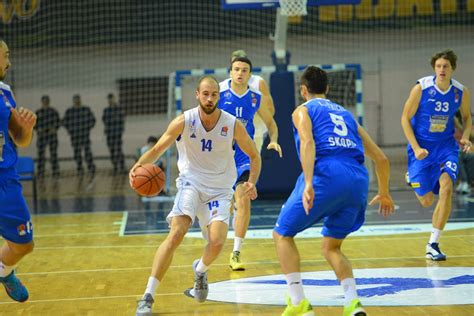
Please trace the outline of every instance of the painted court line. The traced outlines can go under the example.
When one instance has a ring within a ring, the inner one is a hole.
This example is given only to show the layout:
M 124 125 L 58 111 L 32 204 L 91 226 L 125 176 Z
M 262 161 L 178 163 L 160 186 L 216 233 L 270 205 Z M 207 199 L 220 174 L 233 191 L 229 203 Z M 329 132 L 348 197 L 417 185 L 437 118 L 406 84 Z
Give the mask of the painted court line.
M 120 225 L 121 221 L 110 223 L 110 221 L 106 222 L 108 223 L 82 223 L 68 224 L 60 223 L 62 224 L 55 223 L 57 224 L 36 224 L 43 229 L 44 228 L 51 228 L 49 227 L 57 228 L 59 225 L 61 228 L 66 227 L 82 227 L 80 228 L 87 227 L 103 227 L 107 225 Z
M 80 233 L 68 233 L 48 234 L 39 234 L 34 236 L 34 238 L 40 238 L 57 237 L 76 236 L 80 236 L 99 235 L 115 235 L 119 232 L 116 230 L 108 232 L 100 232 Z
M 119 236 L 124 236 L 127 223 L 128 219 L 128 212 L 126 211 L 123 212 L 123 214 L 120 229 Z
M 79 213 L 75 212 L 61 213 L 60 214 L 56 213 L 40 214 L 36 214 L 32 215 L 33 218 L 38 217 L 64 217 L 71 216 L 75 217 L 80 216 L 87 216 L 88 218 L 92 215 L 102 215 L 113 216 L 117 216 L 117 214 L 113 212 L 109 211 L 93 211 L 95 212 L 91 212 L 83 213 L 85 212 Z
M 43 247 L 39 246 L 35 246 L 35 251 L 44 250 L 60 250 L 93 249 L 104 249 L 111 248 L 109 249 L 126 248 L 158 248 L 158 242 L 157 244 L 145 245 L 146 244 L 124 245 L 107 245 L 85 246 L 49 246 Z M 387 238 L 379 238 L 376 236 L 372 236 L 369 238 L 356 238 L 358 239 L 350 238 L 345 240 L 345 243 L 351 242 L 374 241 L 384 241 L 407 240 L 425 239 L 427 237 L 424 235 L 422 236 L 399 237 Z M 443 239 L 456 238 L 462 238 L 467 237 L 472 238 L 474 234 L 462 234 L 460 235 L 449 235 L 443 236 Z M 266 242 L 262 242 L 255 239 L 256 243 L 251 240 L 246 241 L 247 245 L 251 244 L 266 245 L 274 245 L 273 241 Z M 180 247 L 202 248 L 204 244 L 181 244 Z M 313 239 L 297 239 L 297 244 L 304 243 L 311 243 L 316 241 Z M 470 240 L 466 240 L 466 242 L 474 242 Z
M 90 273 L 95 273 L 127 271 L 142 270 L 149 270 L 152 268 L 149 266 L 145 267 L 123 268 L 92 269 L 86 270 L 50 271 L 52 272 L 34 272 L 18 273 L 17 276 L 30 276 L 37 275 L 60 274 Z M 362 261 L 384 261 L 388 260 L 393 261 L 397 261 L 409 259 L 416 259 L 425 261 L 425 258 L 422 256 L 412 256 L 410 257 L 395 257 L 373 258 L 350 258 L 351 262 Z M 271 260 L 265 260 L 267 261 L 250 262 L 246 262 L 247 265 L 260 265 L 264 264 L 269 265 L 280 265 L 279 261 Z M 300 261 L 303 263 L 317 263 L 326 262 L 326 259 L 306 259 Z M 173 265 L 169 268 L 180 269 L 191 269 L 191 264 L 187 265 Z M 449 256 L 450 259 L 463 258 L 473 258 L 474 255 L 460 255 L 456 256 Z M 228 267 L 228 263 L 216 263 L 211 265 L 213 266 Z
M 95 300 L 108 299 L 131 298 L 136 298 L 140 297 L 144 294 L 140 294 L 134 295 L 110 296 L 90 297 L 67 298 L 46 299 L 42 300 L 29 300 L 21 304 L 36 303 L 46 303 L 55 302 L 74 301 Z M 164 293 L 162 294 L 155 294 L 155 297 L 160 296 L 170 296 L 185 295 L 182 293 Z M 18 302 L 13 301 L 9 301 L 7 302 L 0 302 L 0 305 L 7 304 L 18 304 Z

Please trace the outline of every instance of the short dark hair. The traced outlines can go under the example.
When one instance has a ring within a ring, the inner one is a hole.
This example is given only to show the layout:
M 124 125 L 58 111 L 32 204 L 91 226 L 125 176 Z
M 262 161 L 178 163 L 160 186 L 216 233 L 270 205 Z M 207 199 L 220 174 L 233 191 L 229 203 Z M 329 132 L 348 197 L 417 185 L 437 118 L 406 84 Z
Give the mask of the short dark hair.
M 448 49 L 434 54 L 431 58 L 431 65 L 433 69 L 435 66 L 436 61 L 441 58 L 448 60 L 450 62 L 451 66 L 453 69 L 454 70 L 456 69 L 457 55 L 455 54 L 453 50 Z
M 156 143 L 158 140 L 158 138 L 154 136 L 149 136 L 147 140 L 147 143 L 152 143 L 150 142 Z
M 196 88 L 198 92 L 200 90 L 200 86 L 202 82 L 206 80 L 210 80 L 215 82 L 219 90 L 219 83 L 215 77 L 209 75 L 205 75 L 205 76 L 200 77 Z
M 308 66 L 304 71 L 301 77 L 301 84 L 307 87 L 309 94 L 325 94 L 327 90 L 328 82 L 328 77 L 326 72 L 320 68 L 315 66 Z
M 44 95 L 41 97 L 41 101 L 50 101 L 50 99 L 49 95 Z
M 82 97 L 78 94 L 74 94 L 76 95 L 73 95 L 73 99 L 79 99 Z
M 234 58 L 231 62 L 231 68 L 230 66 L 231 70 L 233 65 L 235 62 L 243 62 L 248 64 L 250 68 L 250 72 L 252 72 L 252 64 L 250 60 L 246 57 L 238 57 Z
M 109 93 L 107 96 L 107 99 L 111 99 L 114 98 L 114 94 L 113 93 Z

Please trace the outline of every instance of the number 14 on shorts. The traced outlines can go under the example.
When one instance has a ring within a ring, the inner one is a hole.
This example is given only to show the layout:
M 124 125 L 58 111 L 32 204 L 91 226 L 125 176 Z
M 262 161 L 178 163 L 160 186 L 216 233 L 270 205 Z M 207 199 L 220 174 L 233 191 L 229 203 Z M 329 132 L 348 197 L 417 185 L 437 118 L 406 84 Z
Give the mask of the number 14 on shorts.
M 209 211 L 212 211 L 213 208 L 218 208 L 219 206 L 219 201 L 215 200 L 216 201 L 211 201 L 207 203 L 208 205 Z

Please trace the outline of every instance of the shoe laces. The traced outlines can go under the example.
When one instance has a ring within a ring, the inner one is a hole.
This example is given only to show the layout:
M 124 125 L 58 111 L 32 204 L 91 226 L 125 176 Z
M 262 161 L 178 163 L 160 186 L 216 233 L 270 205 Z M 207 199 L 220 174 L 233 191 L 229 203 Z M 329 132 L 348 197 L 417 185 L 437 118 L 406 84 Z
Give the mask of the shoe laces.
M 234 251 L 233 254 L 233 258 L 232 256 L 233 261 L 240 263 L 240 252 L 238 251 Z
M 151 295 L 147 295 L 140 299 L 139 301 L 139 305 L 142 306 L 146 306 L 151 307 L 151 306 L 154 302 L 154 300 L 152 296 Z
M 441 254 L 441 249 L 440 251 L 439 244 L 437 243 L 434 243 L 430 244 L 431 248 L 435 250 L 436 251 Z
M 195 280 L 196 284 L 196 289 L 200 290 L 204 290 L 208 289 L 208 285 L 205 279 L 206 279 L 206 275 L 207 274 L 203 273 L 196 272 L 196 276 Z

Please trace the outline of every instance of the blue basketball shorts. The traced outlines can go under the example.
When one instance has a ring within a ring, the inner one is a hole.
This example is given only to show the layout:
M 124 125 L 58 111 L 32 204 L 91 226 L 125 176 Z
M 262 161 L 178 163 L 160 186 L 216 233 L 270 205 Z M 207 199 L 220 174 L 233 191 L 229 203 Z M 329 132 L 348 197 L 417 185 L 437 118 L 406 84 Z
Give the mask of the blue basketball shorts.
M 249 158 L 240 148 L 236 147 L 234 158 L 237 170 L 237 179 L 235 184 L 234 185 L 234 189 L 240 183 L 247 181 L 250 169 L 250 160 Z
M 0 233 L 6 240 L 20 244 L 25 244 L 31 242 L 33 238 L 33 228 L 27 205 L 22 193 L 22 187 L 14 168 L 4 169 L 0 168 Z
M 295 187 L 290 196 L 282 208 L 274 229 L 277 233 L 283 236 L 291 237 L 323 220 L 323 227 L 322 232 L 323 236 L 341 239 L 360 228 L 364 222 L 367 202 L 369 180 L 367 171 L 364 165 L 351 160 L 345 160 L 330 158 L 316 162 L 313 179 L 313 184 L 315 195 L 313 206 L 308 215 L 304 212 L 302 197 L 305 185 L 303 172 L 298 178 Z
M 450 139 L 438 142 L 431 142 L 420 140 L 418 141 L 421 147 L 427 149 L 429 153 L 425 159 L 421 160 L 417 160 L 410 145 L 407 146 L 408 160 L 408 173 L 410 184 L 418 196 L 423 196 L 430 192 L 435 194 L 439 194 L 439 179 L 442 173 L 447 173 L 455 185 L 459 171 L 459 147 L 454 138 Z

